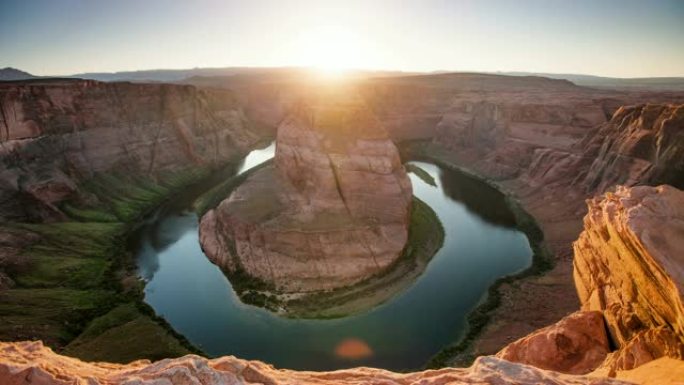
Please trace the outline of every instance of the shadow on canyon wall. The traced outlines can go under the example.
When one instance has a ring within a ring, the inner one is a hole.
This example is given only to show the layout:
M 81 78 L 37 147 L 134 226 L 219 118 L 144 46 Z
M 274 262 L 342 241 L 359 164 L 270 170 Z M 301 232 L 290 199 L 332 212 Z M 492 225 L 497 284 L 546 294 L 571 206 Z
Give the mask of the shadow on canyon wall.
M 463 203 L 469 212 L 494 225 L 510 228 L 514 228 L 517 224 L 514 215 L 508 206 L 507 201 L 502 193 L 494 188 L 473 178 L 461 173 L 453 171 L 441 169 L 439 176 L 443 190 L 448 197 L 455 201 Z

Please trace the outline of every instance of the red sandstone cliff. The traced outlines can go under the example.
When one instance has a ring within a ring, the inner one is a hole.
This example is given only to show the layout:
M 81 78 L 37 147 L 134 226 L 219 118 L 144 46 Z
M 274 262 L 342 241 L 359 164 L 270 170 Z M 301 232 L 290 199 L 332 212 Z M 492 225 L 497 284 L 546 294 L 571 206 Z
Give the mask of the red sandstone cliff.
M 675 177 L 670 183 L 676 184 L 679 174 L 668 174 L 669 164 L 679 164 L 681 134 L 680 106 L 625 107 L 597 129 L 586 123 L 584 111 L 574 111 L 576 105 L 586 106 L 589 116 L 595 117 L 596 105 L 608 119 L 621 103 L 629 102 L 631 96 L 620 95 L 619 101 L 564 85 L 567 90 L 559 93 L 549 86 L 534 99 L 519 99 L 520 91 L 506 94 L 475 82 L 467 92 L 395 83 L 373 89 L 384 92 L 385 104 L 375 104 L 375 112 L 395 133 L 417 121 L 436 131 L 438 121 L 444 130 L 434 141 L 451 146 L 456 164 L 465 164 L 486 176 L 498 179 L 504 187 L 515 192 L 541 223 L 549 243 L 558 258 L 556 268 L 547 276 L 525 280 L 505 290 L 495 319 L 501 321 L 487 328 L 485 341 L 489 341 L 489 351 L 496 351 L 507 340 L 554 321 L 577 308 L 569 276 L 573 273 L 569 246 L 582 229 L 583 201 L 588 192 L 610 187 L 614 181 L 638 184 Z M 681 357 L 681 274 L 676 256 L 682 245 L 652 241 L 678 226 L 655 232 L 646 231 L 666 220 L 681 223 L 680 204 L 663 204 L 662 197 L 676 195 L 667 188 L 640 188 L 619 191 L 605 201 L 591 201 L 588 225 L 578 243 L 578 272 L 578 290 L 585 310 L 509 346 L 504 357 L 562 371 L 585 372 L 598 365 L 597 373 L 625 375 L 622 369 L 638 367 L 626 377 L 661 384 L 684 376 L 680 361 L 665 357 Z M 124 144 L 103 154 L 95 150 L 99 131 L 90 128 L 85 132 L 65 117 L 64 111 L 78 110 L 85 118 L 94 114 L 102 131 L 110 133 L 108 122 L 126 117 L 116 101 L 92 105 L 86 100 L 65 108 L 61 87 L 43 91 L 40 84 L 23 88 L 22 111 L 32 111 L 29 119 L 3 102 L 3 160 L 7 166 L 2 172 L 28 166 L 30 177 L 48 175 L 47 181 L 60 180 L 60 171 L 70 181 L 82 179 L 60 170 L 99 170 L 100 159 L 124 159 L 136 169 L 163 168 L 153 155 L 157 148 L 185 149 L 171 124 L 163 123 L 159 141 L 150 136 L 160 115 L 159 104 L 176 105 L 155 93 L 148 94 L 142 85 L 106 85 L 85 81 L 78 86 L 85 88 L 94 83 L 95 92 L 85 99 L 114 100 L 119 86 L 133 91 L 126 106 L 145 105 L 136 113 L 130 136 L 107 134 L 105 143 Z M 566 377 L 518 365 L 498 366 L 501 360 L 481 359 L 477 363 L 496 363 L 485 371 L 456 369 L 405 375 L 362 369 L 317 375 L 265 370 L 252 378 L 240 371 L 241 380 L 277 383 L 304 382 L 313 377 L 340 384 L 347 380 L 372 383 L 378 379 L 404 384 L 419 381 L 478 383 L 484 378 L 496 383 L 501 376 L 509 376 L 499 383 L 525 383 L 519 375 L 538 376 L 527 382 L 571 381 Z M 2 368 L 12 381 L 26 383 L 26 378 L 53 383 L 65 382 L 99 367 L 51 356 L 41 361 L 48 353 L 41 347 L 3 344 Z M 157 363 L 139 374 L 136 365 L 95 374 L 95 378 L 121 379 L 121 370 L 133 376 L 193 378 L 202 368 L 201 378 L 223 378 L 198 358 Z M 19 182 L 1 189 L 10 218 L 30 216 L 17 207 L 15 198 L 37 196 Z M 221 111 L 222 104 L 215 100 L 197 111 L 210 113 L 206 125 L 192 126 L 192 132 L 203 126 L 209 134 L 215 117 L 222 121 L 236 110 Z M 68 181 L 61 184 L 39 183 L 51 187 L 38 194 L 48 203 L 71 188 Z M 601 311 L 611 332 L 608 349 L 590 311 Z M 96 160 L 81 167 L 63 167 L 75 152 L 89 154 Z M 676 251 L 663 260 L 651 247 L 665 244 Z M 623 268 L 616 258 L 635 268 L 627 274 L 611 274 Z M 167 164 L 174 168 L 177 161 L 185 162 L 198 159 L 185 155 Z M 214 142 L 197 145 L 223 153 Z M 71 148 L 80 142 L 82 136 L 90 146 Z M 49 169 L 52 162 L 60 164 L 59 173 Z M 47 208 L 34 216 L 38 218 L 52 212 Z M 170 150 L 169 154 L 187 154 L 192 152 Z M 632 214 L 640 227 L 632 228 Z M 540 351 L 559 359 L 538 356 Z M 33 93 L 42 103 L 32 104 Z M 589 380 L 573 377 L 574 384 Z M 407 109 L 392 109 L 404 102 Z M 40 130 L 28 121 L 41 122 Z M 500 93 L 498 103 L 489 99 Z M 565 99 L 571 107 L 561 107 Z M 680 234 L 668 240 L 682 239 Z M 159 91 L 167 86 L 155 85 Z M 100 115 L 112 116 L 110 121 Z
M 291 292 L 305 292 L 352 285 L 385 269 L 399 257 L 407 241 L 412 189 L 396 148 L 380 123 L 359 100 L 339 100 L 334 96 L 332 101 L 319 102 L 312 107 L 300 107 L 280 124 L 277 135 L 275 165 L 259 171 L 238 188 L 215 209 L 210 211 L 202 218 L 200 230 L 203 249 L 213 262 L 230 271 L 242 270 L 252 276 L 274 284 L 281 290 Z
M 680 188 L 684 188 L 684 105 L 648 104 L 622 107 L 615 113 L 610 121 L 599 128 L 595 135 L 591 136 L 581 144 L 586 150 L 585 157 L 594 159 L 583 183 L 589 188 L 603 191 L 616 184 L 631 185 L 643 183 L 654 184 L 668 183 Z
M 585 230 L 575 244 L 574 276 L 578 293 L 583 309 L 601 311 L 605 317 L 612 343 L 619 348 L 605 365 L 612 371 L 630 369 L 662 356 L 684 359 L 684 192 L 663 184 L 658 187 L 641 186 L 630 189 L 619 187 L 615 193 L 608 193 L 603 200 L 594 199 L 589 201 L 589 213 L 585 218 Z
M 230 91 L 203 91 L 190 86 L 154 84 L 108 83 L 79 80 L 37 80 L 29 82 L 0 84 L 0 199 L 0 217 L 4 220 L 38 220 L 60 216 L 58 204 L 78 190 L 78 184 L 99 172 L 114 171 L 152 176 L 159 171 L 224 162 L 259 139 Z
M 653 370 L 654 383 L 670 383 L 681 379 L 684 371 L 684 294 L 684 191 L 663 184 L 657 187 L 641 186 L 630 188 L 619 186 L 615 192 L 588 201 L 589 211 L 584 220 L 584 230 L 574 245 L 574 274 L 576 287 L 582 304 L 582 311 L 576 312 L 555 324 L 540 330 L 509 345 L 496 355 L 501 358 L 566 373 L 593 373 L 597 375 L 626 376 L 634 369 L 644 367 L 641 371 Z M 646 367 L 656 360 L 667 368 L 665 374 Z M 648 378 L 639 377 L 640 382 Z

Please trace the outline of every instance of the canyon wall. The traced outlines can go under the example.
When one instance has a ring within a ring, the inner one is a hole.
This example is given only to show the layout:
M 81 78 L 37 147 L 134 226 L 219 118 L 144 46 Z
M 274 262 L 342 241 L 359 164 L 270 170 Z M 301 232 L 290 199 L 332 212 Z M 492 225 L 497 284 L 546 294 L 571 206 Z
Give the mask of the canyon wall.
M 375 116 L 358 99 L 340 100 L 335 96 L 324 102 L 317 100 L 313 106 L 299 105 L 278 127 L 276 146 L 275 165 L 258 171 L 251 176 L 215 209 L 205 214 L 200 225 L 201 243 L 206 254 L 214 263 L 231 272 L 241 271 L 275 285 L 282 292 L 307 292 L 352 285 L 384 270 L 399 257 L 407 241 L 412 189 L 396 148 Z
M 574 278 L 582 309 L 566 317 L 557 323 L 537 331 L 506 346 L 497 356 L 511 361 L 565 373 L 584 374 L 591 373 L 598 376 L 623 377 L 631 375 L 639 368 L 643 373 L 651 370 L 651 379 L 643 376 L 634 379 L 642 382 L 658 384 L 675 383 L 684 376 L 684 275 L 682 255 L 684 248 L 684 192 L 668 185 L 655 186 L 638 186 L 630 188 L 619 186 L 602 197 L 588 200 L 589 211 L 584 220 L 584 230 L 574 244 Z
M 155 84 L 107 83 L 82 80 L 35 80 L 37 81 L 0 84 L 0 216 L 3 220 L 32 221 L 61 218 L 59 203 L 77 193 L 79 183 L 105 171 L 153 177 L 160 172 L 222 163 L 244 151 L 258 139 L 258 134 L 250 125 L 234 95 L 229 91 L 203 91 L 191 86 Z
M 604 191 L 617 184 L 630 185 L 645 183 L 652 185 L 667 183 L 679 188 L 684 188 L 684 118 L 684 105 L 660 104 L 648 104 L 621 107 L 613 116 L 609 123 L 601 126 L 595 134 L 590 136 L 581 144 L 585 151 L 585 157 L 594 159 L 583 182 L 590 190 Z
M 572 243 L 582 231 L 582 218 L 587 211 L 583 200 L 612 188 L 617 183 L 631 185 L 663 183 L 681 187 L 681 140 L 684 128 L 681 118 L 681 108 L 684 97 L 681 93 L 629 93 L 573 87 L 549 82 L 542 86 L 526 89 L 523 84 L 497 84 L 492 76 L 477 84 L 450 90 L 426 79 L 409 86 L 439 96 L 431 116 L 440 118 L 426 139 L 431 143 L 419 151 L 458 167 L 464 168 L 494 183 L 520 201 L 527 212 L 532 215 L 543 232 L 544 246 L 555 266 L 542 276 L 531 276 L 512 284 L 505 283 L 500 287 L 501 307 L 488 313 L 498 321 L 490 323 L 467 350 L 457 355 L 451 363 L 459 365 L 470 362 L 476 356 L 497 353 L 505 344 L 559 320 L 579 307 L 572 281 Z M 406 111 L 393 109 L 403 98 L 378 98 L 377 104 L 383 107 L 388 119 L 397 122 L 407 121 L 427 110 L 416 104 Z M 401 91 L 399 85 L 386 80 L 381 90 Z M 369 97 L 383 94 L 369 87 Z M 419 132 L 409 133 L 408 138 L 421 138 Z
M 658 187 L 641 186 L 632 188 L 618 187 L 615 193 L 607 193 L 604 199 L 592 199 L 588 201 L 590 213 L 584 218 L 585 229 L 575 243 L 574 276 L 578 294 L 584 310 L 601 311 L 605 318 L 612 344 L 618 348 L 606 365 L 611 371 L 629 369 L 639 366 L 653 359 L 665 356 L 680 359 L 684 358 L 684 252 L 684 192 L 670 186 L 663 185 Z
M 682 94 L 624 93 L 579 88 L 567 82 L 536 78 L 511 80 L 496 75 L 440 76 L 374 80 L 359 87 L 364 98 L 393 139 L 430 139 L 434 154 L 495 181 L 504 189 L 513 193 L 539 222 L 556 265 L 549 273 L 501 285 L 501 305 L 492 312 L 492 319 L 465 357 L 493 354 L 512 341 L 499 357 L 561 372 L 624 376 L 660 384 L 683 376 L 682 363 L 681 240 L 681 192 L 670 187 L 618 189 L 603 200 L 591 199 L 583 229 L 584 200 L 619 183 L 630 185 L 666 183 L 682 187 Z M 164 171 L 220 163 L 258 139 L 246 116 L 264 114 L 263 122 L 277 122 L 294 98 L 270 89 L 273 104 L 258 109 L 258 92 L 248 112 L 232 92 L 199 90 L 192 87 L 80 81 L 38 82 L 0 85 L 1 119 L 0 219 L 4 220 L 47 221 L 62 217 L 60 202 L 71 199 L 79 184 L 103 171 L 155 175 Z M 359 175 L 399 173 L 395 153 L 385 135 L 351 146 L 354 157 L 327 148 L 326 141 L 306 133 L 313 116 L 306 113 L 286 122 L 283 132 L 308 138 L 301 142 L 287 137 L 276 164 L 255 174 L 202 221 L 203 246 L 216 263 L 227 269 L 235 268 L 230 239 L 241 237 L 241 253 L 259 255 L 259 248 L 276 238 L 299 255 L 338 251 L 336 245 L 353 243 L 366 266 L 365 275 L 380 270 L 358 235 L 345 229 L 345 236 L 324 242 L 288 232 L 281 238 L 254 225 L 286 206 L 299 209 L 277 226 L 344 225 L 378 214 L 375 198 L 360 188 Z M 101 382 L 129 379 L 141 382 L 161 378 L 189 380 L 275 383 L 309 382 L 468 383 L 612 383 L 606 380 L 562 375 L 489 357 L 479 358 L 471 369 L 447 369 L 403 375 L 368 368 L 318 374 L 276 370 L 264 364 L 226 358 L 210 361 L 194 357 L 125 366 L 88 364 L 58 356 L 36 343 L 2 343 L 0 374 L 9 383 L 62 383 L 92 377 Z M 321 288 L 322 277 L 344 276 L 349 266 L 334 271 L 327 263 L 310 267 L 293 259 L 283 264 L 305 271 L 313 288 Z M 396 251 L 401 240 L 391 240 L 381 229 L 384 224 L 366 223 L 362 233 L 378 237 L 370 240 Z M 382 189 L 390 200 L 409 196 L 399 177 Z M 252 271 L 269 279 L 274 277 L 270 259 L 263 259 Z M 344 203 L 345 193 L 362 203 L 357 208 Z M 250 201 L 257 190 L 270 200 Z M 397 218 L 405 213 L 403 205 L 387 217 Z M 325 221 L 311 220 L 323 208 Z M 350 185 L 335 174 L 349 173 Z M 574 268 L 572 244 L 584 229 L 575 246 Z M 360 276 L 349 275 L 348 284 Z M 325 162 L 323 154 L 335 154 Z

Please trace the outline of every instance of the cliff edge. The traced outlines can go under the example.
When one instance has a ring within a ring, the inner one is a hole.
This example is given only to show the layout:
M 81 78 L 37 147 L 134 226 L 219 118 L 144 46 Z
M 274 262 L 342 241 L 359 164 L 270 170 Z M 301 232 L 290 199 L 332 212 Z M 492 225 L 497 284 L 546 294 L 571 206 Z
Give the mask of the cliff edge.
M 210 260 L 229 272 L 242 273 L 274 285 L 280 292 L 309 292 L 350 286 L 384 270 L 400 256 L 408 239 L 412 188 L 395 146 L 378 120 L 359 99 L 336 97 L 311 105 L 300 105 L 278 126 L 275 165 L 261 169 L 253 174 L 214 209 L 207 212 L 201 220 L 200 236 L 203 249 Z

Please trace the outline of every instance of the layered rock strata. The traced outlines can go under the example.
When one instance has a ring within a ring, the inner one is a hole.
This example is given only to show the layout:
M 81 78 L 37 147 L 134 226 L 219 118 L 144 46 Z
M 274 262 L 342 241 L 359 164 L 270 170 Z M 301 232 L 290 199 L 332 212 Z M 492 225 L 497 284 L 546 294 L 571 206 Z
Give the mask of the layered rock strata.
M 682 255 L 684 248 L 684 192 L 668 185 L 655 187 L 641 186 L 629 188 L 619 185 L 614 193 L 606 193 L 604 197 L 588 200 L 589 212 L 584 219 L 584 230 L 574 245 L 574 278 L 582 309 L 553 325 L 537 331 L 507 346 L 496 355 L 509 360 L 566 373 L 591 373 L 595 375 L 620 376 L 658 360 L 673 372 L 659 375 L 659 382 L 668 383 L 684 370 L 684 303 L 683 299 L 684 273 Z M 639 369 L 642 374 L 651 368 Z
M 251 127 L 234 95 L 228 91 L 203 91 L 191 86 L 158 84 L 105 83 L 82 80 L 46 80 L 0 84 L 0 219 L 7 221 L 38 221 L 60 218 L 59 204 L 79 191 L 79 183 L 100 172 L 118 172 L 153 177 L 158 172 L 223 162 L 244 151 L 259 138 Z
M 274 385 L 299 384 L 322 385 L 369 385 L 374 384 L 397 385 L 464 385 L 468 384 L 527 385 L 625 385 L 629 383 L 611 379 L 561 374 L 507 361 L 493 357 L 481 357 L 469 368 L 450 368 L 438 370 L 403 374 L 369 368 L 359 368 L 326 372 L 302 372 L 276 369 L 259 361 L 248 361 L 229 356 L 210 360 L 191 355 L 180 358 L 163 360 L 152 363 L 143 360 L 124 365 L 101 363 L 86 363 L 79 360 L 58 355 L 38 342 L 0 343 L 0 380 L 7 385 L 63 385 L 72 384 L 109 385 L 121 384 L 132 385 L 156 384 L 193 385 L 263 384 Z
M 278 126 L 275 165 L 258 171 L 217 207 L 204 215 L 200 224 L 201 244 L 210 260 L 231 272 L 241 271 L 275 285 L 282 292 L 308 292 L 352 285 L 384 270 L 399 257 L 407 241 L 412 189 L 396 148 L 375 116 L 357 99 L 336 98 L 319 102 L 310 107 L 300 106 Z
M 594 370 L 603 362 L 610 350 L 605 325 L 602 314 L 597 311 L 585 311 L 571 314 L 557 323 L 539 330 L 506 346 L 496 356 L 510 361 L 522 363 L 545 369 L 574 374 L 585 374 Z
M 589 137 L 582 145 L 586 150 L 586 157 L 594 159 L 583 182 L 591 190 L 603 191 L 617 184 L 628 185 L 643 183 L 654 185 L 665 183 L 684 189 L 684 105 L 658 104 L 647 104 L 622 107 L 615 113 L 609 123 L 601 126 L 595 135 Z
M 670 186 L 663 185 L 656 187 L 641 186 L 632 188 L 618 187 L 615 193 L 607 193 L 604 199 L 589 199 L 589 213 L 584 220 L 586 228 L 575 243 L 574 276 L 578 294 L 584 310 L 601 311 L 605 317 L 612 343 L 619 348 L 604 365 L 612 371 L 630 369 L 662 356 L 680 359 L 684 357 L 684 192 Z
M 574 118 L 581 109 L 547 127 L 546 134 L 534 130 L 535 125 L 511 120 L 511 102 L 494 102 L 496 96 L 489 96 L 491 100 L 483 102 L 473 101 L 473 111 L 480 111 L 480 120 L 471 114 L 462 120 L 464 124 L 444 125 L 444 129 L 453 133 L 444 137 L 436 135 L 428 152 L 456 166 L 461 166 L 493 181 L 519 199 L 525 208 L 537 221 L 544 234 L 545 244 L 552 253 L 555 267 L 542 277 L 528 277 L 514 285 L 506 284 L 501 285 L 502 306 L 490 314 L 498 321 L 488 325 L 471 350 L 460 357 L 467 363 L 468 357 L 497 352 L 505 345 L 576 310 L 579 306 L 572 281 L 572 243 L 582 231 L 582 218 L 587 211 L 584 200 L 613 187 L 617 181 L 630 185 L 666 183 L 678 186 L 683 178 L 677 173 L 682 158 L 679 154 L 684 126 L 680 118 L 682 104 L 644 104 L 622 108 L 613 106 L 613 100 L 605 101 L 607 112 L 615 111 L 614 116 L 595 127 Z M 548 104 L 561 102 L 561 96 L 572 101 L 564 108 L 572 110 L 576 95 L 547 94 L 548 102 L 540 105 L 540 112 L 554 110 Z M 537 97 L 533 91 L 526 98 Z M 518 102 L 527 103 L 522 96 Z M 626 95 L 626 101 L 635 96 Z M 489 132 L 483 140 L 480 135 Z M 653 95 L 656 100 L 664 96 Z

